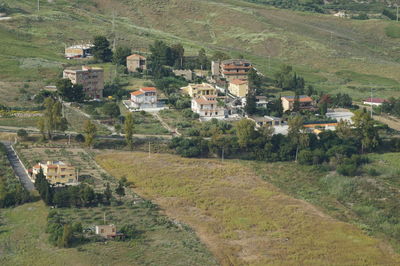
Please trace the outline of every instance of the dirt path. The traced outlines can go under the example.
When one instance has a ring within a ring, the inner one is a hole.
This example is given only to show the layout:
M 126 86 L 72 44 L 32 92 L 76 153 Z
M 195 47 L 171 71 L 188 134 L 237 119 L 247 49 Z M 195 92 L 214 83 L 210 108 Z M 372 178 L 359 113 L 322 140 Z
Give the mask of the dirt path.
M 181 133 L 179 133 L 177 128 L 174 129 L 169 126 L 160 116 L 158 113 L 159 112 L 151 112 L 151 113 L 156 119 L 160 121 L 161 125 L 166 129 L 172 134 L 177 136 L 181 136 Z

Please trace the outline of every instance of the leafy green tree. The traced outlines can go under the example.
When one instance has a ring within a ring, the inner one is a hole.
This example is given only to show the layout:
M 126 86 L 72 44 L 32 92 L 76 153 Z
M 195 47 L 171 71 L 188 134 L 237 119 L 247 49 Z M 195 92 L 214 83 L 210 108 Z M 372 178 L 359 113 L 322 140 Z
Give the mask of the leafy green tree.
M 106 185 L 106 188 L 104 192 L 104 198 L 107 204 L 108 202 L 108 205 L 111 201 L 112 197 L 112 191 L 110 187 L 110 185 L 108 182 Z
M 249 88 L 249 90 L 246 96 L 246 104 L 244 108 L 245 112 L 249 115 L 252 115 L 256 113 L 257 112 L 256 97 L 256 93 L 254 89 Z
M 238 140 L 238 143 L 240 147 L 245 149 L 249 149 L 254 142 L 254 141 L 257 137 L 257 133 L 255 130 L 255 124 L 253 121 L 246 119 L 242 119 L 237 123 L 236 128 L 236 132 Z
M 171 46 L 171 58 L 170 60 L 175 69 L 182 69 L 184 64 L 184 56 L 185 50 L 182 44 L 178 43 Z
M 103 114 L 109 117 L 115 118 L 119 116 L 120 114 L 120 109 L 118 105 L 114 102 L 107 102 L 102 106 L 102 110 Z
M 28 138 L 28 134 L 26 130 L 22 129 L 19 129 L 17 132 L 17 137 L 23 140 L 26 140 Z
M 199 66 L 199 68 L 203 70 L 204 69 L 208 69 L 210 66 L 210 61 L 207 56 L 204 48 L 201 48 L 198 53 L 198 57 L 197 58 Z
M 165 76 L 168 76 L 167 72 L 164 66 L 168 65 L 170 57 L 171 50 L 164 41 L 156 40 L 149 48 L 151 54 L 148 59 L 149 59 L 149 63 L 148 65 L 154 78 L 159 79 Z
M 56 83 L 57 90 L 58 94 L 62 97 L 63 100 L 70 102 L 81 102 L 84 100 L 85 96 L 83 90 L 83 86 L 79 84 L 72 84 L 72 82 L 68 79 L 59 79 Z
M 295 112 L 299 112 L 300 110 L 300 99 L 298 94 L 296 92 L 295 98 L 294 96 L 293 111 Z
M 248 80 L 249 88 L 255 91 L 256 92 L 261 89 L 262 83 L 262 79 L 261 77 L 254 68 L 251 68 L 248 74 Z
M 134 122 L 132 113 L 130 113 L 126 115 L 124 124 L 125 138 L 127 145 L 131 151 L 133 148 L 133 140 Z
M 69 223 L 63 226 L 63 233 L 61 238 L 59 238 L 58 247 L 62 247 L 67 248 L 71 246 L 73 238 L 73 234 L 72 227 Z
M 347 120 L 343 120 L 341 119 L 338 123 L 336 127 L 336 132 L 337 136 L 343 139 L 350 139 L 354 137 L 354 133 L 350 122 Z
M 41 118 L 37 124 L 38 128 L 43 135 L 44 136 L 46 131 L 47 132 L 48 138 L 52 140 L 53 132 L 56 130 L 63 130 L 65 127 L 65 123 L 69 123 L 66 121 L 67 120 L 62 118 L 62 106 L 60 102 L 54 100 L 54 99 L 50 97 L 45 99 L 44 104 L 45 109 L 44 114 L 45 115 Z
M 94 43 L 93 41 L 94 46 L 92 49 L 92 53 L 97 60 L 100 60 L 104 62 L 111 62 L 113 55 L 112 51 L 110 48 L 110 43 L 105 36 L 96 36 L 94 39 Z
M 126 66 L 127 62 L 127 57 L 131 55 L 131 53 L 132 53 L 130 48 L 122 46 L 118 46 L 120 47 L 117 47 L 113 55 L 113 61 L 112 59 L 113 64 L 118 65 Z
M 288 120 L 288 127 L 289 125 L 288 132 L 288 137 L 295 146 L 296 144 L 296 159 L 295 159 L 297 162 L 298 153 L 300 148 L 304 148 L 308 147 L 309 143 L 309 138 L 308 134 L 306 134 L 304 126 L 304 118 L 298 115 Z
M 230 56 L 225 53 L 220 51 L 217 51 L 213 54 L 212 59 L 214 61 L 221 61 L 226 60 L 230 58 Z
M 87 146 L 91 148 L 93 145 L 97 132 L 97 128 L 95 124 L 90 120 L 86 120 L 84 126 L 85 142 Z
M 380 141 L 379 134 L 374 121 L 366 110 L 367 109 L 359 110 L 353 115 L 352 119 L 354 123 L 356 135 L 361 142 L 362 148 L 362 152 L 369 150 L 372 150 L 377 147 Z
M 115 190 L 116 194 L 119 195 L 120 199 L 124 196 L 125 196 L 125 189 L 123 183 L 120 181 L 118 184 L 117 188 Z

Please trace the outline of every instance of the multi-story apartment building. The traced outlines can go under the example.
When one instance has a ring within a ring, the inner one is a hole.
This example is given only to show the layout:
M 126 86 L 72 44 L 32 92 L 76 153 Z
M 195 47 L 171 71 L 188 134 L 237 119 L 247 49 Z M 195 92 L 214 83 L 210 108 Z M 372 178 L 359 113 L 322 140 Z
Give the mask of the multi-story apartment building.
M 190 95 L 192 98 L 202 96 L 213 95 L 217 95 L 217 91 L 215 87 L 210 84 L 206 83 L 201 83 L 203 84 L 190 84 L 186 87 L 182 87 L 181 90 Z
M 32 168 L 31 178 L 33 182 L 36 180 L 36 176 L 42 168 L 43 173 L 47 180 L 51 184 L 77 184 L 78 180 L 77 175 L 75 171 L 75 167 L 68 165 L 63 162 L 59 161 L 48 161 L 45 163 L 39 163 Z
M 252 65 L 250 61 L 249 60 L 241 59 L 231 59 L 229 60 L 225 60 L 220 62 L 218 61 L 213 61 L 212 64 L 212 75 L 216 77 L 218 76 L 223 78 L 230 82 L 236 79 L 245 80 L 247 80 L 248 76 L 248 72 L 252 69 Z
M 142 71 L 147 69 L 146 64 L 146 57 L 137 54 L 133 54 L 127 57 L 127 68 L 129 72 L 138 72 L 138 69 L 142 70 Z
M 68 69 L 64 70 L 63 74 L 63 78 L 69 78 L 73 84 L 79 84 L 83 86 L 84 95 L 88 98 L 95 99 L 99 99 L 103 97 L 104 83 L 104 72 L 102 68 L 85 66 L 82 66 L 82 69 L 76 70 Z

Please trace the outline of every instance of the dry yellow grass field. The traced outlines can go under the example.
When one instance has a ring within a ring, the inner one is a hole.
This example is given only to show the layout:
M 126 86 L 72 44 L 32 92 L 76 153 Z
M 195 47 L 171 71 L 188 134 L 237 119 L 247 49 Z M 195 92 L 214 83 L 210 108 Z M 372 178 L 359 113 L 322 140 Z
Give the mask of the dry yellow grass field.
M 286 195 L 270 184 L 261 180 L 248 166 L 236 161 L 228 161 L 222 162 L 211 159 L 185 159 L 177 156 L 164 154 L 152 154 L 150 159 L 146 153 L 110 152 L 98 155 L 96 160 L 112 175 L 118 177 L 125 176 L 134 183 L 136 192 L 160 205 L 168 216 L 188 224 L 195 229 L 200 238 L 210 249 L 223 265 L 399 265 L 400 259 L 386 244 L 365 234 L 354 226 L 331 218 L 309 204 Z M 279 174 L 286 174 L 284 170 Z M 275 164 L 270 164 L 271 169 Z

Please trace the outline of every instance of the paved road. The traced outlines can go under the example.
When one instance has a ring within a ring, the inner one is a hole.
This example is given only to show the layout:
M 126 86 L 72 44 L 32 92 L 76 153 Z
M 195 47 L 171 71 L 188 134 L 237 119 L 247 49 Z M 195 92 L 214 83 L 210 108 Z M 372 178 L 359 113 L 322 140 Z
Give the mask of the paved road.
M 35 189 L 33 184 L 25 170 L 24 166 L 22 165 L 14 151 L 11 147 L 11 143 L 9 142 L 3 141 L 1 142 L 5 145 L 7 152 L 7 156 L 10 162 L 17 177 L 19 178 L 21 182 L 28 191 L 31 191 Z

